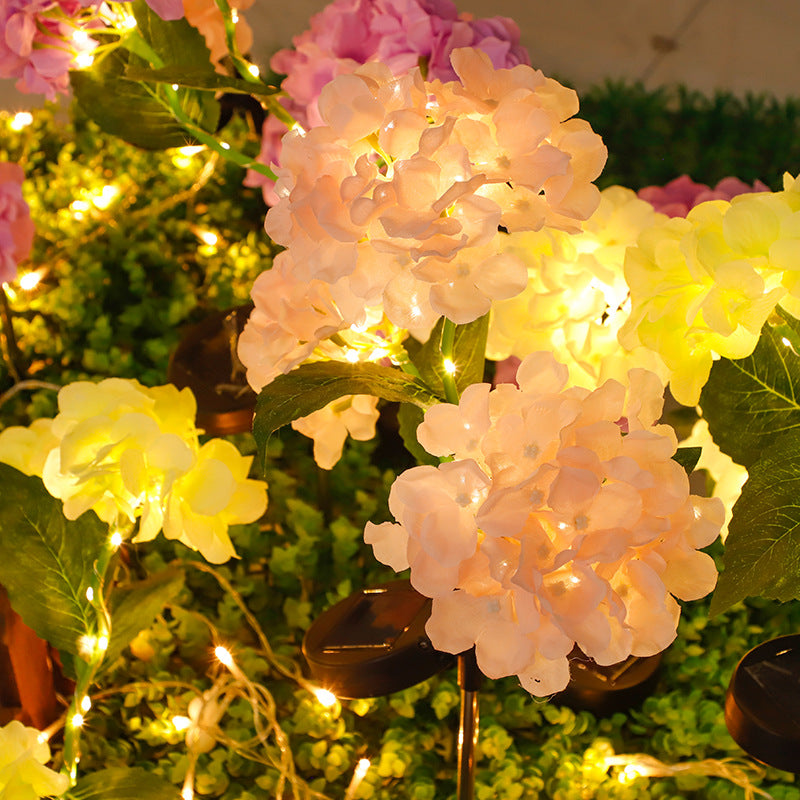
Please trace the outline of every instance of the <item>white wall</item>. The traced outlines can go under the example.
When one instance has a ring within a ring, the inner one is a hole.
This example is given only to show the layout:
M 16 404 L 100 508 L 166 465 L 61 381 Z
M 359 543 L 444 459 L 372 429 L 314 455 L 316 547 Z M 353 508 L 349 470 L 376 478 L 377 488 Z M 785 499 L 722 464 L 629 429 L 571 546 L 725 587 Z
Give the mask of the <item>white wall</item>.
M 519 24 L 534 65 L 550 75 L 571 80 L 579 89 L 608 78 L 645 79 L 647 87 L 681 82 L 707 93 L 719 88 L 737 92 L 769 92 L 779 97 L 800 96 L 800 49 L 795 42 L 800 25 L 800 2 L 796 0 L 581 0 L 456 0 L 459 10 L 479 16 L 502 15 L 513 17 Z M 266 62 L 273 51 L 290 43 L 291 37 L 306 28 L 309 16 L 324 7 L 327 0 L 257 0 L 245 15 L 256 33 L 255 60 Z M 11 81 L 0 81 L 0 108 L 10 109 L 42 102 L 39 98 L 14 93 Z

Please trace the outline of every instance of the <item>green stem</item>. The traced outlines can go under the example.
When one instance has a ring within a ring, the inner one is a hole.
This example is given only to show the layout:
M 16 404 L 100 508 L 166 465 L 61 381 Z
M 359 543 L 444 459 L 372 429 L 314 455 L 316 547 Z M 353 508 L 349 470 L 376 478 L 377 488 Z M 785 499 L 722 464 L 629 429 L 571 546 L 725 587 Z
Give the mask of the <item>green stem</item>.
M 2 324 L 6 347 L 7 363 L 10 372 L 16 383 L 19 382 L 25 373 L 24 360 L 21 352 L 17 343 L 16 337 L 13 326 L 12 313 L 4 284 L 0 286 L 0 310 L 2 314 Z
M 454 356 L 454 349 L 456 326 L 451 320 L 444 318 L 440 346 L 440 352 L 442 356 L 443 365 L 442 370 L 442 379 L 447 403 L 458 404 L 459 400 L 459 394 L 456 383 L 454 370 L 448 370 L 446 365 L 455 363 Z
M 80 735 L 83 718 L 88 710 L 87 702 L 89 690 L 104 659 L 111 633 L 111 618 L 105 602 L 104 590 L 106 585 L 106 573 L 117 547 L 110 535 L 94 564 L 87 592 L 90 604 L 95 612 L 95 626 L 93 630 L 88 624 L 85 632 L 85 647 L 89 652 L 80 655 L 74 662 L 77 676 L 75 691 L 67 713 L 64 736 L 63 769 L 69 777 L 71 786 L 75 785 L 77 777 L 77 766 L 80 759 Z M 84 645 L 81 641 L 79 648 L 83 649 Z
M 229 55 L 239 73 L 243 79 L 252 83 L 260 84 L 261 82 L 250 70 L 250 65 L 244 58 L 239 51 L 236 41 L 236 24 L 233 19 L 233 15 L 232 10 L 227 0 L 215 0 L 216 5 L 222 14 L 225 30 L 226 43 Z

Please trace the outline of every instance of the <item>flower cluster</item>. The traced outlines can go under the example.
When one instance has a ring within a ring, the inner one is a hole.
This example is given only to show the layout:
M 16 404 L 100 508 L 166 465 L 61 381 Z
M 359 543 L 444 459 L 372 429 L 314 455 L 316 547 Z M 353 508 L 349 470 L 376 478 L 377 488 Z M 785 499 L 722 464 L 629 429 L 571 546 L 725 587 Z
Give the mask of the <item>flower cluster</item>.
M 65 517 L 75 519 L 90 508 L 110 526 L 138 520 L 139 526 L 135 541 L 149 541 L 162 529 L 164 535 L 200 552 L 209 562 L 222 563 L 235 555 L 228 533 L 228 525 L 251 522 L 261 517 L 266 507 L 266 484 L 247 478 L 252 458 L 242 456 L 230 442 L 214 438 L 200 446 L 194 422 L 197 406 L 189 389 L 180 391 L 170 385 L 148 389 L 135 381 L 110 378 L 97 383 L 75 382 L 59 391 L 59 414 L 48 424 L 41 420 L 29 429 L 9 428 L 0 433 L 0 459 L 28 474 L 40 474 L 49 493 L 63 501 Z
M 23 198 L 21 186 L 25 174 L 19 165 L 8 162 L 0 162 L 0 284 L 14 280 L 17 274 L 17 266 L 30 255 L 35 230 L 30 215 L 29 207 Z
M 662 186 L 650 186 L 642 188 L 637 194 L 640 198 L 650 203 L 657 211 L 670 217 L 685 217 L 693 206 L 711 200 L 730 200 L 736 196 L 746 193 L 769 191 L 769 187 L 758 179 L 751 187 L 736 177 L 726 177 L 719 181 L 713 189 L 707 185 L 694 182 L 689 175 L 683 175 Z
M 338 75 L 352 73 L 359 66 L 371 61 L 381 61 L 397 76 L 405 74 L 423 62 L 429 79 L 452 80 L 456 77 L 450 62 L 450 53 L 457 47 L 474 47 L 485 51 L 497 68 L 530 63 L 528 55 L 519 43 L 519 29 L 512 20 L 502 17 L 475 20 L 466 15 L 459 15 L 452 0 L 335 0 L 311 19 L 311 28 L 293 39 L 294 49 L 282 49 L 271 58 L 270 67 L 279 74 L 287 75 L 281 86 L 288 94 L 280 101 L 292 117 L 305 129 L 324 124 L 317 105 L 322 88 Z M 267 165 L 280 163 L 280 141 L 287 128 L 276 116 L 269 116 L 264 124 L 260 160 Z M 275 202 L 271 183 L 258 173 L 252 172 L 248 176 L 249 185 L 263 185 L 267 202 Z
M 0 7 L 0 78 L 18 78 L 16 86 L 21 92 L 42 93 L 50 100 L 55 100 L 58 93 L 66 93 L 69 85 L 68 71 L 91 63 L 92 53 L 98 43 L 88 34 L 91 30 L 101 24 L 97 18 L 98 0 L 2 0 Z
M 576 94 L 527 66 L 496 70 L 486 55 L 474 49 L 458 49 L 451 56 L 459 81 L 425 83 L 417 69 L 398 79 L 380 64 L 369 64 L 326 85 L 318 104 L 325 126 L 287 133 L 277 187 L 280 201 L 268 212 L 265 225 L 268 235 L 288 248 L 282 279 L 289 283 L 299 298 L 307 285 L 313 301 L 307 303 L 310 326 L 321 332 L 363 325 L 365 309 L 379 309 L 398 328 L 428 331 L 442 314 L 460 325 L 486 314 L 492 301 L 511 298 L 527 286 L 527 269 L 519 257 L 505 247 L 507 234 L 550 226 L 574 231 L 596 208 L 600 194 L 592 182 L 605 164 L 606 147 L 585 121 L 570 118 L 577 110 Z M 262 386 L 265 377 L 295 366 L 313 344 L 308 337 L 286 341 L 276 353 L 275 342 L 245 331 L 239 351 L 252 385 Z M 253 326 L 266 332 L 274 322 L 284 331 L 292 327 L 283 298 L 269 299 L 256 287 Z M 257 354 L 259 337 L 271 355 Z
M 16 800 L 34 800 L 41 797 L 59 796 L 69 788 L 69 779 L 66 775 L 60 774 L 45 766 L 50 759 L 50 749 L 46 741 L 40 740 L 40 732 L 34 728 L 27 727 L 18 721 L 14 720 L 0 728 L 0 797 Z
M 620 348 L 616 334 L 627 317 L 629 289 L 624 277 L 623 266 L 626 248 L 634 245 L 641 232 L 654 224 L 661 217 L 631 190 L 614 186 L 602 191 L 599 207 L 586 222 L 581 233 L 571 235 L 552 229 L 511 235 L 507 245 L 528 267 L 528 283 L 524 291 L 515 297 L 492 304 L 486 357 L 499 361 L 515 356 L 519 358 L 539 350 L 548 350 L 569 368 L 571 384 L 595 388 L 611 377 L 625 383 L 629 369 L 641 367 L 657 372 L 666 384 L 668 372 L 660 358 L 649 349 L 639 346 L 631 351 Z
M 564 689 L 569 679 L 568 654 L 576 644 L 601 666 L 620 662 L 630 655 L 647 656 L 661 651 L 674 639 L 680 610 L 675 598 L 696 599 L 711 591 L 717 579 L 713 559 L 698 550 L 717 538 L 724 516 L 721 501 L 690 495 L 687 474 L 672 458 L 678 446 L 672 428 L 654 423 L 662 411 L 662 387 L 658 377 L 644 370 L 632 370 L 629 391 L 612 379 L 593 391 L 565 387 L 568 370 L 547 353 L 535 353 L 523 360 L 517 375 L 519 386 L 475 384 L 465 390 L 458 406 L 444 403 L 429 409 L 418 431 L 419 442 L 434 456 L 455 458 L 436 467 L 420 466 L 403 473 L 392 487 L 388 505 L 398 523 L 368 524 L 364 534 L 379 560 L 399 570 L 411 567 L 411 584 L 434 602 L 426 630 L 435 648 L 457 654 L 475 645 L 479 668 L 491 679 L 516 673 L 526 689 L 540 697 Z
M 642 344 L 658 353 L 671 371 L 670 386 L 675 399 L 686 405 L 696 405 L 716 355 L 739 360 L 753 353 L 762 327 L 778 302 L 796 317 L 800 312 L 800 285 L 797 268 L 800 240 L 799 227 L 800 183 L 786 175 L 784 192 L 743 194 L 728 202 L 720 200 L 706 202 L 694 207 L 685 218 L 672 218 L 645 231 L 626 255 L 625 276 L 631 290 L 632 312 L 620 332 L 620 342 L 628 348 Z

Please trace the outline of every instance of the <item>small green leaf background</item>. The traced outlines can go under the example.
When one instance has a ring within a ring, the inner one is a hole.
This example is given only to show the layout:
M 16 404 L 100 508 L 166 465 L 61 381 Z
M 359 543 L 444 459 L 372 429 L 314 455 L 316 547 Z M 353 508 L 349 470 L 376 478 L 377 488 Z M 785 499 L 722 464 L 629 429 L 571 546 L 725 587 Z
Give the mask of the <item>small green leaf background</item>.
M 0 464 L 0 484 L 3 488 L 4 501 L 0 506 L 0 581 L 7 590 L 12 606 L 28 626 L 58 649 L 74 654 L 78 653 L 78 641 L 93 625 L 94 613 L 86 597 L 86 590 L 91 581 L 94 563 L 107 541 L 108 529 L 91 511 L 72 522 L 63 516 L 61 501 L 48 494 L 39 478 L 27 476 L 5 464 Z
M 158 776 L 141 768 L 111 768 L 97 771 L 79 779 L 75 786 L 68 795 L 71 800 L 180 800 L 180 793 L 176 787 Z
M 745 597 L 758 595 L 782 601 L 800 598 L 800 358 L 797 353 L 800 342 L 800 322 L 781 310 L 763 329 L 758 345 L 751 356 L 738 360 L 721 359 L 715 363 L 701 397 L 700 403 L 711 433 L 721 450 L 748 469 L 749 477 L 733 510 L 723 560 L 724 567 L 711 603 L 711 614 L 720 613 Z

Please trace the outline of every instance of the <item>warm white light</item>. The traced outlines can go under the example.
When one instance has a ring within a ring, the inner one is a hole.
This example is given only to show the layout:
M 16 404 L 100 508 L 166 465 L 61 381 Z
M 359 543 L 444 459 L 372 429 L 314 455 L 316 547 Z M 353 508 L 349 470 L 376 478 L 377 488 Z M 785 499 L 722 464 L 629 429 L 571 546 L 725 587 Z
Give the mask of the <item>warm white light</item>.
M 258 66 L 254 64 L 250 64 L 247 69 L 252 76 L 258 78 L 260 74 L 260 70 Z
M 225 150 L 229 150 L 231 146 L 230 145 L 229 143 L 225 142 L 221 142 L 220 144 L 221 148 Z
M 93 602 L 94 596 L 94 591 L 92 587 L 91 586 L 86 588 L 86 598 L 89 603 Z
M 79 652 L 83 655 L 88 657 L 93 654 L 97 643 L 97 637 L 89 635 L 84 635 L 79 638 L 78 642 Z
M 205 149 L 205 145 L 189 145 L 178 148 L 178 152 L 182 155 L 187 157 L 191 157 L 201 152 Z
M 77 713 L 72 716 L 70 720 L 70 725 L 74 728 L 79 728 L 83 726 L 84 722 L 84 718 L 82 714 Z
M 15 131 L 19 131 L 32 124 L 33 122 L 33 116 L 30 112 L 24 111 L 16 113 L 9 123 L 10 128 Z
M 82 698 L 80 705 L 81 709 L 84 714 L 89 712 L 92 706 L 91 700 L 88 695 L 87 695 Z
M 457 370 L 455 363 L 449 358 L 445 358 L 443 362 L 443 366 L 446 373 L 450 375 L 454 375 Z
M 230 670 L 234 665 L 234 660 L 229 650 L 222 646 L 217 646 L 214 651 L 215 657 L 225 666 Z
M 136 20 L 134 16 L 129 14 L 123 13 L 120 18 L 118 23 L 118 27 L 126 30 L 130 30 L 136 27 Z
M 326 708 L 331 708 L 336 704 L 337 700 L 336 695 L 329 690 L 319 687 L 312 690 L 318 702 Z
M 190 727 L 191 723 L 191 718 L 184 716 L 178 715 L 173 717 L 171 721 L 175 729 L 180 732 L 186 730 Z
M 179 85 L 177 83 L 173 83 L 171 86 L 171 88 L 175 91 L 177 91 L 179 89 Z
M 98 638 L 96 647 L 99 652 L 104 652 L 108 649 L 109 641 L 108 636 L 104 635 Z
M 181 794 L 182 800 L 194 800 L 194 791 L 191 785 L 185 785 L 182 789 Z
M 83 219 L 84 213 L 90 209 L 90 203 L 83 200 L 76 200 L 71 203 L 69 207 L 72 212 L 75 219 Z
M 117 548 L 121 546 L 123 539 L 121 532 L 116 532 L 111 535 L 110 539 L 110 543 L 113 548 Z
M 92 66 L 94 60 L 94 56 L 90 53 L 81 53 L 76 56 L 75 60 L 75 64 L 78 69 L 86 69 Z
M 37 741 L 40 743 L 45 743 L 49 741 L 50 737 L 50 733 L 46 730 L 40 732 L 37 737 Z
M 120 193 L 120 189 L 116 186 L 109 184 L 110 185 L 105 185 L 99 194 L 93 196 L 91 201 L 93 205 L 99 209 L 103 210 L 109 207 L 113 200 L 117 198 Z
M 634 764 L 629 764 L 618 774 L 618 781 L 621 783 L 629 783 L 637 778 L 647 774 Z
M 238 11 L 235 9 L 231 9 L 231 18 L 234 23 L 238 23 L 239 19 Z
M 198 231 L 197 235 L 200 240 L 205 244 L 209 246 L 214 246 L 218 243 L 219 239 L 218 235 L 210 231 Z
M 359 355 L 357 350 L 353 349 L 348 349 L 345 353 L 345 358 L 348 362 L 353 364 L 357 363 L 359 359 Z
M 39 270 L 27 273 L 19 277 L 18 282 L 21 288 L 26 291 L 32 291 L 41 281 L 44 273 Z
M 366 758 L 360 759 L 355 768 L 353 776 L 345 794 L 345 800 L 352 800 L 355 796 L 357 790 L 364 778 L 370 766 L 370 760 Z

